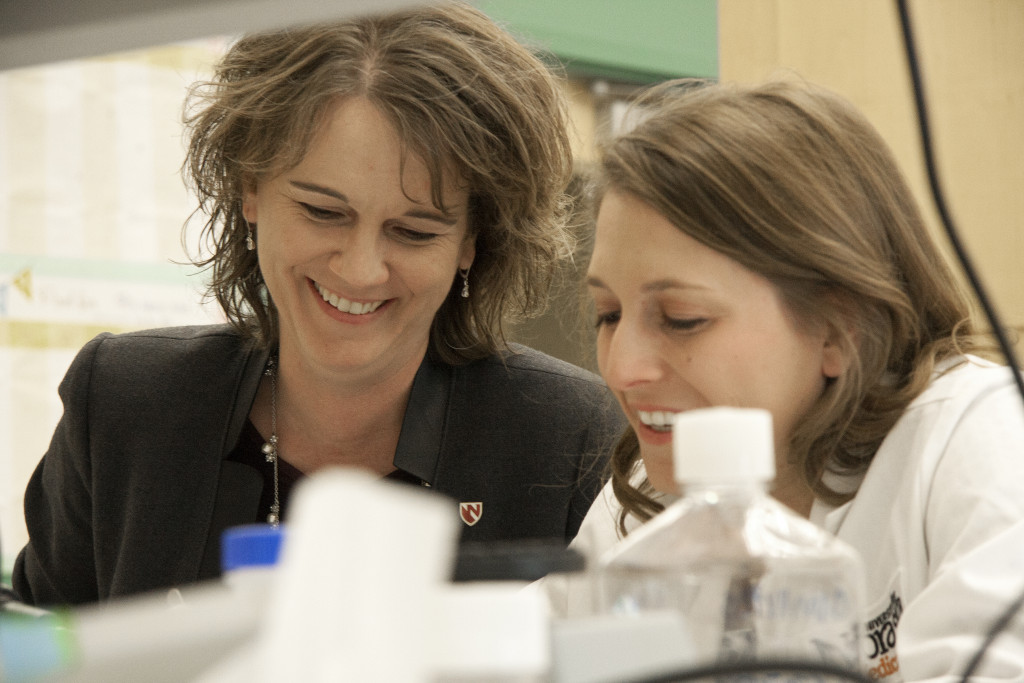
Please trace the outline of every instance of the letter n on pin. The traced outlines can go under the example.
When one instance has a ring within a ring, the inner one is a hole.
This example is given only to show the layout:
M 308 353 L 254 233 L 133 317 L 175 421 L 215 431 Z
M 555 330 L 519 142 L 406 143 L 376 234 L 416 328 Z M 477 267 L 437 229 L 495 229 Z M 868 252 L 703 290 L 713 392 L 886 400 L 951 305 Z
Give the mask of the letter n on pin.
M 473 526 L 479 521 L 482 516 L 482 502 L 460 502 L 460 515 L 464 523 L 469 526 Z

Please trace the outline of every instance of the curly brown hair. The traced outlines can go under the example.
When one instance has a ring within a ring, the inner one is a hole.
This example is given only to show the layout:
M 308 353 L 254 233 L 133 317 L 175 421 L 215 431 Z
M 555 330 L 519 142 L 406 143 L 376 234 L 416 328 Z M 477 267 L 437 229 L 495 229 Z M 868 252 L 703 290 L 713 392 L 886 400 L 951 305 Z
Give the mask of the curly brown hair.
M 217 301 L 234 327 L 270 346 L 277 341 L 277 314 L 267 294 L 255 251 L 246 250 L 247 225 L 242 215 L 243 190 L 300 162 L 327 112 L 341 98 L 357 96 L 371 101 L 394 125 L 408 152 L 422 159 L 431 173 L 433 202 L 440 210 L 444 180 L 453 178 L 469 187 L 469 231 L 475 238 L 472 299 L 461 299 L 456 282 L 432 323 L 430 349 L 438 357 L 452 364 L 488 355 L 505 346 L 504 324 L 521 316 L 531 316 L 544 308 L 557 264 L 572 253 L 572 234 L 566 227 L 572 203 L 565 191 L 573 173 L 565 95 L 557 75 L 529 50 L 478 10 L 456 2 L 367 17 L 250 35 L 235 43 L 217 66 L 213 80 L 194 85 L 186 102 L 185 122 L 191 138 L 183 171 L 207 219 L 200 238 L 207 252 L 192 259 L 212 272 L 207 295 Z
M 849 366 L 827 388 L 791 434 L 788 455 L 816 496 L 834 504 L 847 500 L 854 494 L 832 490 L 822 478 L 827 471 L 853 475 L 866 470 L 884 438 L 908 405 L 928 384 L 938 361 L 985 347 L 971 321 L 969 298 L 933 240 L 888 147 L 864 116 L 840 96 L 807 83 L 779 82 L 747 86 L 672 81 L 653 88 L 636 101 L 638 126 L 610 142 L 602 152 L 600 189 L 629 193 L 650 205 L 684 233 L 771 281 L 795 319 L 808 325 L 823 324 L 834 332 Z M 624 508 L 621 529 L 628 513 L 645 520 L 660 510 L 648 481 L 637 487 L 632 482 L 640 458 L 636 436 L 629 430 L 618 443 L 612 461 L 613 488 Z

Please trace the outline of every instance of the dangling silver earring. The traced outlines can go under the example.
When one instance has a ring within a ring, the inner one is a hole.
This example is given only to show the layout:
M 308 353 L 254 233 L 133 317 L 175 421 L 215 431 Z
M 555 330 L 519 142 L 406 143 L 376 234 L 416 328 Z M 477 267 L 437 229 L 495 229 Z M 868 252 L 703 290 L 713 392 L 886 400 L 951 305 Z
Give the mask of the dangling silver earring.
M 468 280 L 469 268 L 464 269 L 459 269 L 459 273 L 464 279 L 463 286 L 461 292 L 461 298 L 470 298 L 470 293 L 469 284 Z
M 252 226 L 245 220 L 247 229 L 246 244 L 246 248 L 248 251 L 252 251 L 256 248 L 255 242 L 253 238 Z

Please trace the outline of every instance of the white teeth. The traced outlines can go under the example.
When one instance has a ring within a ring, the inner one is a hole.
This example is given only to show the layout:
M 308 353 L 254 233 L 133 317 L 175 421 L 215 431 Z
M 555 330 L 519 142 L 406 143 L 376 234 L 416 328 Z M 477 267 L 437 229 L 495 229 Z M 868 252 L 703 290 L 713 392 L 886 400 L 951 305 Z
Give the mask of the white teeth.
M 383 301 L 369 302 L 363 303 L 353 302 L 341 297 L 316 283 L 316 289 L 323 299 L 342 312 L 358 315 L 361 315 L 375 311 L 385 302 Z
M 667 411 L 655 411 L 651 412 L 645 411 L 638 411 L 640 421 L 645 425 L 656 431 L 666 432 L 671 431 L 674 417 L 678 413 Z

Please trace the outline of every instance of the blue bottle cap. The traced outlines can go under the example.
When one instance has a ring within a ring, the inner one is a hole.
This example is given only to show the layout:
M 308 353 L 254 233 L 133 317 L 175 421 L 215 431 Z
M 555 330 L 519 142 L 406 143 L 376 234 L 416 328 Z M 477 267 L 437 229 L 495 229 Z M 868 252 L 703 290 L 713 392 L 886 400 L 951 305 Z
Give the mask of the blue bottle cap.
M 274 526 L 267 524 L 250 524 L 227 529 L 222 533 L 221 554 L 221 569 L 225 572 L 244 567 L 272 566 L 277 563 L 280 549 L 285 533 L 283 526 Z

